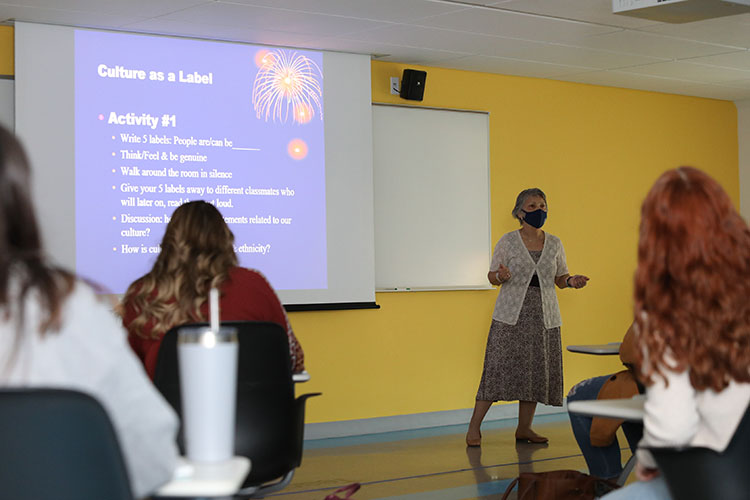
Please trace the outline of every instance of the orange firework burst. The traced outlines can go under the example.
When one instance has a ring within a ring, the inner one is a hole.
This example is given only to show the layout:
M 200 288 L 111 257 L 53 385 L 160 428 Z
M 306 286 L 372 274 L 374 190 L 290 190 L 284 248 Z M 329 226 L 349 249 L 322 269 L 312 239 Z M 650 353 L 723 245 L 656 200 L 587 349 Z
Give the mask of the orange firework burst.
M 301 124 L 307 123 L 313 118 L 314 112 L 311 107 L 303 103 L 298 105 L 294 109 L 294 117 L 295 121 Z
M 288 143 L 287 150 L 290 157 L 296 160 L 304 159 L 307 155 L 308 151 L 308 147 L 305 141 L 301 139 L 294 139 Z
M 301 124 L 308 123 L 318 111 L 322 120 L 322 91 L 321 87 L 322 73 L 316 63 L 305 56 L 293 51 L 287 51 L 279 49 L 265 54 L 261 58 L 263 62 L 254 81 L 252 99 L 257 118 L 262 118 L 266 121 L 270 119 L 284 123 L 291 117 L 294 123 Z
M 257 67 L 261 67 L 272 62 L 274 58 L 273 53 L 266 49 L 262 49 L 257 51 L 255 57 L 255 63 Z

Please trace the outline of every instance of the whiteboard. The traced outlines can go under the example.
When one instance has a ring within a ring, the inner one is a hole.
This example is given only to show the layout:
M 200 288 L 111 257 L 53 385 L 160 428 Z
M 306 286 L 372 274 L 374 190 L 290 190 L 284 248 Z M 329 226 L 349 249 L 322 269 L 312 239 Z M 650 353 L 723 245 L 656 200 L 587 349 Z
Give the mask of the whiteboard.
M 463 111 L 373 104 L 373 147 L 376 287 L 377 291 L 463 289 L 490 288 L 487 278 L 490 256 L 489 114 L 483 112 Z

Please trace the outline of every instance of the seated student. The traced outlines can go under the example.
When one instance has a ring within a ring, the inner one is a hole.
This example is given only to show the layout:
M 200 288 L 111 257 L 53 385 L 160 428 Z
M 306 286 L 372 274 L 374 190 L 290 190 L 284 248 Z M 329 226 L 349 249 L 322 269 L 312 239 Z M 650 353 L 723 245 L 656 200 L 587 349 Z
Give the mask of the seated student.
M 218 287 L 220 294 L 220 315 L 222 321 L 241 320 L 269 321 L 280 324 L 287 331 L 293 372 L 304 371 L 304 354 L 291 328 L 284 309 L 272 287 L 260 272 L 236 266 L 237 260 L 234 250 L 234 237 L 220 213 L 213 205 L 203 201 L 187 202 L 177 208 L 167 226 L 161 245 L 161 251 L 151 271 L 130 285 L 118 310 L 129 333 L 130 344 L 144 364 L 149 375 L 153 378 L 161 340 L 166 332 L 173 327 L 186 323 L 207 321 L 209 290 Z
M 0 308 L 0 387 L 48 387 L 78 390 L 94 396 L 108 413 L 118 437 L 135 496 L 143 497 L 171 478 L 177 459 L 176 436 L 178 421 L 173 411 L 154 388 L 126 342 L 126 334 L 116 317 L 96 296 L 90 287 L 79 281 L 70 273 L 50 265 L 44 255 L 30 193 L 30 172 L 28 162 L 20 144 L 7 130 L 0 128 L 0 185 L 4 189 L 0 201 Z
M 665 172 L 656 182 L 643 203 L 635 287 L 635 328 L 636 354 L 639 379 L 647 385 L 643 436 L 637 452 L 636 475 L 639 481 L 604 496 L 609 500 L 628 499 L 669 499 L 670 495 L 653 458 L 645 447 L 707 447 L 720 452 L 726 449 L 750 401 L 750 230 L 726 193 L 716 181 L 701 171 L 689 166 Z
M 644 426 L 640 423 L 628 422 L 619 420 L 569 413 L 572 430 L 588 466 L 591 475 L 607 479 L 616 479 L 622 471 L 620 447 L 616 434 L 617 429 L 621 426 L 631 449 L 635 454 L 636 446 L 642 436 Z M 606 375 L 584 380 L 572 388 L 567 396 L 567 402 L 597 399 L 629 398 L 640 392 L 633 373 L 633 365 L 635 358 L 635 350 L 633 336 L 633 326 L 631 325 L 624 338 L 619 353 L 620 359 L 627 369 L 611 375 Z

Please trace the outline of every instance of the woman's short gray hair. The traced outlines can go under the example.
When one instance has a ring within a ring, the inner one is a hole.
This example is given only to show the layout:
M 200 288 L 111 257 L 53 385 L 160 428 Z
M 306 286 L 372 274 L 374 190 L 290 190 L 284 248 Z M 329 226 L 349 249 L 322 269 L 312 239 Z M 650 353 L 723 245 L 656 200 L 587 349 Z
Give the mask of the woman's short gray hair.
M 518 196 L 516 200 L 515 205 L 512 211 L 512 216 L 516 219 L 522 224 L 522 217 L 519 216 L 520 212 L 526 201 L 530 197 L 537 196 L 542 198 L 546 204 L 547 202 L 545 193 L 541 189 L 537 188 L 531 188 L 523 190 Z

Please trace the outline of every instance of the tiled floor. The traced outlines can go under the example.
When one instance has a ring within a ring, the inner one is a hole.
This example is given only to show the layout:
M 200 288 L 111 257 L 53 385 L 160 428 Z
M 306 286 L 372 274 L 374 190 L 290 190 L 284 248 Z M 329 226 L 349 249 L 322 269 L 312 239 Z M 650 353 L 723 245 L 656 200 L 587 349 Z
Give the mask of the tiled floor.
M 512 419 L 488 423 L 483 426 L 483 443 L 481 448 L 466 448 L 464 441 L 465 425 L 306 442 L 303 464 L 298 470 L 291 485 L 276 496 L 279 500 L 321 500 L 336 488 L 354 482 L 361 482 L 362 488 L 352 497 L 357 500 L 381 499 L 394 500 L 442 500 L 499 499 L 509 483 L 521 471 L 544 471 L 562 469 L 572 469 L 587 472 L 587 468 L 573 437 L 566 413 L 536 417 L 534 427 L 536 431 L 551 438 L 548 445 L 517 444 L 514 439 L 516 421 Z M 622 450 L 623 462 L 630 456 L 629 450 Z M 626 442 L 620 435 L 621 444 Z

